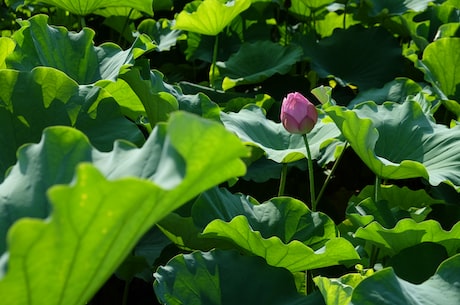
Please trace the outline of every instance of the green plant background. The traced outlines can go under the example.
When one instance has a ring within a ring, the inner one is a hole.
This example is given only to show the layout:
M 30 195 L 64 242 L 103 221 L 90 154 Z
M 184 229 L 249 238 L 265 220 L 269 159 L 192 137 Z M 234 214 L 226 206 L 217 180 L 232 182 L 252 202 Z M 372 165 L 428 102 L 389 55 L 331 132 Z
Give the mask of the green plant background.
M 7 1 L 0 2 L 0 277 L 1 304 L 275 304 L 280 305 L 303 304 L 457 304 L 460 297 L 460 129 L 460 4 L 459 0 L 435 1 L 300 1 L 214 0 L 192 1 Z M 307 153 L 302 136 L 287 133 L 278 119 L 283 97 L 294 91 L 301 92 L 317 106 L 319 121 L 309 136 L 317 192 L 328 182 L 316 211 L 309 201 Z M 278 186 L 287 172 L 286 188 Z

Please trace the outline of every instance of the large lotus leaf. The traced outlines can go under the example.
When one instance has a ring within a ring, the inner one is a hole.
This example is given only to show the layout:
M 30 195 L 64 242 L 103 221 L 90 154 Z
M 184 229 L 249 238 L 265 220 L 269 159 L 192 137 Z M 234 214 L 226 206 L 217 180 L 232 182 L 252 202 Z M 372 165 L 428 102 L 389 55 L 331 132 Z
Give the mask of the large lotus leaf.
M 199 227 L 204 228 L 215 219 L 219 219 L 228 222 L 238 215 L 244 215 L 252 229 L 259 232 L 263 238 L 269 238 L 273 236 L 277 236 L 285 243 L 289 243 L 290 241 L 297 240 L 316 250 L 324 245 L 325 241 L 336 236 L 336 228 L 334 223 L 327 215 L 317 212 L 311 212 L 303 202 L 289 197 L 281 197 L 272 199 L 260 204 L 254 199 L 248 197 L 240 194 L 235 195 L 224 189 L 220 189 L 214 188 L 202 194 L 194 204 L 192 208 L 192 216 L 195 222 Z
M 37 15 L 22 23 L 22 27 L 11 36 L 16 41 L 16 48 L 6 59 L 6 67 L 23 71 L 29 71 L 38 66 L 45 66 L 57 68 L 65 73 L 80 84 L 91 84 L 101 79 L 115 80 L 123 66 L 133 64 L 136 58 L 155 47 L 146 35 L 139 36 L 130 48 L 124 51 L 114 43 L 106 43 L 96 47 L 93 42 L 94 34 L 93 30 L 86 28 L 77 33 L 68 31 L 65 27 L 50 26 L 47 24 L 48 16 L 44 15 Z
M 119 7 L 123 7 L 135 9 L 153 16 L 153 0 L 98 0 L 100 1 L 84 0 L 75 1 L 69 0 L 40 0 L 39 2 L 43 3 L 58 7 L 70 12 L 76 15 L 83 16 L 94 13 L 98 10 L 106 8 Z M 34 3 L 38 2 L 37 0 L 26 0 L 25 3 Z
M 382 104 L 389 101 L 392 102 L 402 103 L 409 99 L 412 99 L 419 94 L 423 93 L 428 94 L 429 92 L 424 93 L 424 88 L 419 84 L 410 79 L 402 77 L 399 77 L 387 83 L 381 88 L 374 88 L 364 91 L 359 92 L 357 96 L 346 107 L 351 108 L 363 102 L 372 101 L 378 104 Z M 420 100 L 426 104 L 422 104 L 424 109 L 428 113 L 433 112 L 434 105 L 426 100 Z
M 192 197 L 202 191 L 232 177 L 244 174 L 245 166 L 238 158 L 247 154 L 246 149 L 235 136 L 228 132 L 218 123 L 205 120 L 184 112 L 180 112 L 173 115 L 167 127 L 161 124 L 154 130 L 142 148 L 138 148 L 127 142 L 116 142 L 114 150 L 103 154 L 92 147 L 85 136 L 76 130 L 63 127 L 56 127 L 45 130 L 41 142 L 22 147 L 18 152 L 18 162 L 0 186 L 1 252 L 5 249 L 4 237 L 9 226 L 16 220 L 22 217 L 47 217 L 50 209 L 45 193 L 51 185 L 71 182 L 76 165 L 81 162 L 91 162 L 109 179 L 132 176 L 150 180 L 165 189 L 175 189 L 181 193 L 181 199 Z
M 251 84 L 260 82 L 277 73 L 282 74 L 289 72 L 292 66 L 301 59 L 303 52 L 300 47 L 293 45 L 285 46 L 269 41 L 258 41 L 253 43 L 247 43 L 243 44 L 237 53 L 231 55 L 227 61 L 223 62 L 217 62 L 216 65 L 218 67 L 220 76 L 224 78 L 222 88 L 226 90 L 242 84 Z
M 460 190 L 460 146 L 456 145 L 460 142 L 460 126 L 455 126 L 451 128 L 433 122 L 431 116 L 426 115 L 419 104 L 414 101 L 408 101 L 402 104 L 388 102 L 380 105 L 370 102 L 361 104 L 352 110 L 337 106 L 332 106 L 326 109 L 326 113 L 330 115 L 358 155 L 375 174 L 383 178 L 394 179 L 400 179 L 422 177 L 428 180 L 430 184 L 435 186 L 444 182 L 455 186 L 458 191 Z
M 255 106 L 249 106 L 236 113 L 221 113 L 221 119 L 227 129 L 237 134 L 242 141 L 260 147 L 265 153 L 268 159 L 274 160 L 279 163 L 287 163 L 296 161 L 307 157 L 305 145 L 301 135 L 290 134 L 284 128 L 281 123 L 276 123 L 266 118 L 263 109 Z M 318 122 L 312 131 L 307 135 L 313 160 L 317 160 L 318 164 L 323 165 L 336 159 L 339 150 L 343 147 L 343 143 L 340 138 L 340 132 L 337 128 L 327 117 L 320 113 Z
M 406 187 L 401 188 L 394 185 L 381 185 L 379 192 L 379 202 L 376 203 L 371 199 L 374 198 L 375 186 L 366 186 L 358 195 L 351 198 L 347 210 L 347 218 L 358 226 L 364 226 L 375 220 L 387 228 L 394 226 L 399 219 L 410 217 L 417 221 L 423 221 L 431 211 L 430 205 L 440 203 L 444 201 L 435 199 L 428 195 L 425 190 L 412 190 Z
M 265 259 L 269 265 L 286 268 L 292 272 L 307 270 L 348 263 L 359 259 L 359 256 L 350 242 L 342 238 L 338 237 L 332 238 L 325 241 L 324 246 L 315 251 L 304 243 L 298 240 L 294 240 L 287 242 L 283 242 L 281 238 L 275 235 L 268 238 L 264 238 L 259 231 L 254 231 L 245 216 L 241 215 L 234 218 L 228 223 L 219 219 L 213 221 L 207 226 L 203 232 L 203 237 L 219 238 L 231 241 L 240 249 L 247 253 L 261 257 Z
M 427 304 L 434 305 L 457 304 L 460 297 L 460 289 L 458 285 L 460 281 L 460 254 L 446 260 L 442 263 L 435 274 L 426 281 L 418 285 L 406 281 L 398 277 L 391 267 L 382 270 L 363 280 L 354 290 L 350 305 L 414 305 Z
M 421 222 L 417 222 L 412 219 L 403 219 L 398 222 L 394 228 L 384 228 L 379 222 L 373 222 L 366 226 L 357 230 L 354 237 L 363 239 L 379 247 L 391 256 L 396 254 L 404 249 L 418 244 L 424 242 L 430 242 L 439 244 L 445 247 L 449 255 L 455 254 L 460 248 L 460 222 L 453 226 L 451 230 L 447 231 L 441 228 L 440 222 L 429 220 Z
M 422 61 L 428 70 L 422 71 L 426 74 L 426 79 L 432 82 L 438 86 L 448 98 L 452 98 L 458 101 L 460 100 L 460 72 L 453 68 L 460 66 L 460 55 L 458 51 L 460 48 L 460 38 L 456 37 L 449 38 L 445 38 L 439 39 L 429 44 L 424 51 Z
M 199 4 L 195 11 L 191 12 L 184 10 L 176 16 L 176 22 L 173 28 L 197 33 L 207 35 L 214 36 L 218 34 L 237 16 L 251 5 L 251 0 L 220 1 L 222 0 L 205 0 L 197 2 Z
M 115 100 L 101 88 L 86 86 L 80 86 L 63 73 L 55 69 L 46 67 L 38 67 L 29 72 L 23 72 L 6 69 L 0 70 L 0 125 L 1 131 L 0 136 L 1 149 L 0 153 L 0 182 L 3 181 L 4 172 L 16 162 L 16 150 L 25 143 L 38 142 L 44 128 L 55 125 L 65 125 L 77 128 L 87 134 L 94 146 L 101 150 L 107 151 L 112 149 L 114 141 L 118 139 L 126 139 L 140 146 L 144 142 L 144 138 L 137 126 L 122 116 Z
M 180 186 L 170 190 L 165 190 L 150 182 L 136 178 L 127 178 L 115 181 L 108 181 L 91 164 L 85 164 L 78 167 L 75 183 L 71 186 L 54 186 L 49 190 L 48 195 L 53 207 L 52 215 L 46 220 L 24 218 L 15 223 L 8 233 L 8 252 L 2 262 L 8 264 L 6 273 L 0 280 L 0 293 L 4 304 L 24 304 L 42 303 L 45 299 L 47 304 L 86 304 L 95 293 L 110 276 L 129 253 L 137 242 L 147 230 L 169 213 L 187 201 L 190 195 L 199 193 L 204 185 L 195 184 L 196 174 L 202 172 L 191 164 L 186 167 L 191 170 Z
M 332 35 L 319 41 L 316 45 L 307 45 L 305 50 L 306 56 L 310 58 L 312 64 L 312 68 L 323 78 L 332 76 L 343 86 L 350 84 L 357 85 L 360 90 L 365 90 L 375 87 L 380 87 L 400 74 L 401 67 L 403 66 L 403 58 L 401 54 L 401 48 L 398 41 L 388 32 L 381 27 L 364 28 L 360 26 L 353 26 L 347 29 L 336 29 Z
M 216 250 L 208 252 L 194 252 L 190 254 L 178 255 L 168 262 L 166 266 L 162 266 L 153 274 L 156 279 L 154 285 L 155 293 L 162 304 L 194 304 L 211 305 L 258 304 L 277 305 L 324 304 L 317 294 L 310 296 L 300 295 L 297 291 L 293 275 L 286 270 L 267 265 L 261 258 L 241 255 L 234 251 L 223 251 Z
M 371 16 L 376 16 L 383 12 L 384 13 L 390 15 L 401 15 L 405 13 L 410 10 L 411 11 L 415 11 L 417 12 L 424 11 L 427 7 L 429 3 L 434 2 L 431 0 L 405 0 L 401 1 L 381 0 L 372 0 L 367 2 L 371 7 L 371 13 L 370 11 Z

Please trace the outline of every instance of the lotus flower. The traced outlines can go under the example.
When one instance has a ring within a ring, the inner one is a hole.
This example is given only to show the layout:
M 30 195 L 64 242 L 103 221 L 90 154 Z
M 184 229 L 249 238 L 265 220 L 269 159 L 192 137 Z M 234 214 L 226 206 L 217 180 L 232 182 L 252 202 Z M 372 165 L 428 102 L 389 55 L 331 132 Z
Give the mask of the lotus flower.
M 294 134 L 306 134 L 310 132 L 313 128 L 317 121 L 318 115 L 316 107 L 305 97 L 301 93 L 295 92 L 294 93 L 290 93 L 283 99 L 280 116 L 282 124 L 287 131 Z

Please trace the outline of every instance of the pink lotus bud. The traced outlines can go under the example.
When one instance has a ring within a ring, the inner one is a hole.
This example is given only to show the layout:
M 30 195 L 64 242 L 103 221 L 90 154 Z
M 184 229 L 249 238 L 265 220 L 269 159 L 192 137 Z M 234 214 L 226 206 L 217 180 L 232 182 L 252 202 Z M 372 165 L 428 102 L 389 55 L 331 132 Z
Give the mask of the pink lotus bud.
M 316 107 L 308 99 L 304 97 L 301 93 L 296 92 L 294 93 L 289 93 L 283 100 L 281 110 L 280 118 L 283 125 L 286 130 L 291 133 L 298 134 L 306 134 L 310 132 L 313 128 L 317 121 L 318 113 Z

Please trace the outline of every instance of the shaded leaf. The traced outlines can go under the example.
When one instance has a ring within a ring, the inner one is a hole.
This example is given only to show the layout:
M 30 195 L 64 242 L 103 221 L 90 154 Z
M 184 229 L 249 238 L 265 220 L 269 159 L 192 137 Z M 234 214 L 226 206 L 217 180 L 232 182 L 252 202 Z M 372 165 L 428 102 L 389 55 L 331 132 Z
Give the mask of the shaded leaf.
M 379 87 L 398 76 L 403 65 L 403 59 L 398 41 L 389 33 L 380 27 L 366 28 L 359 26 L 353 26 L 345 30 L 341 29 L 336 29 L 332 35 L 319 41 L 316 45 L 311 46 L 307 45 L 304 51 L 306 55 L 310 60 L 313 68 L 321 78 L 332 76 L 343 86 L 350 84 L 358 86 L 360 90 L 366 90 L 375 87 Z
M 318 295 L 308 296 L 298 295 L 292 274 L 283 268 L 278 268 L 267 265 L 261 258 L 240 255 L 235 251 L 222 251 L 216 250 L 209 252 L 197 252 L 176 256 L 165 267 L 160 267 L 154 275 L 156 279 L 154 286 L 156 294 L 161 302 L 165 304 L 196 304 L 209 305 L 252 304 L 283 305 L 318 304 Z
M 247 43 L 242 45 L 238 52 L 230 56 L 228 60 L 224 62 L 217 62 L 216 65 L 218 67 L 220 76 L 224 78 L 222 85 L 223 90 L 227 90 L 238 85 L 247 84 L 254 84 L 262 81 L 277 73 L 282 74 L 289 72 L 292 66 L 301 59 L 303 53 L 301 48 L 294 45 L 290 45 L 285 47 L 270 41 L 259 41 L 252 43 Z
M 460 298 L 460 289 L 458 286 L 460 270 L 460 255 L 456 255 L 442 263 L 435 274 L 428 280 L 418 285 L 410 283 L 399 278 L 391 268 L 384 269 L 365 279 L 355 288 L 350 305 L 372 305 L 376 304 L 387 305 L 416 305 L 425 303 L 435 305 L 456 304 Z

